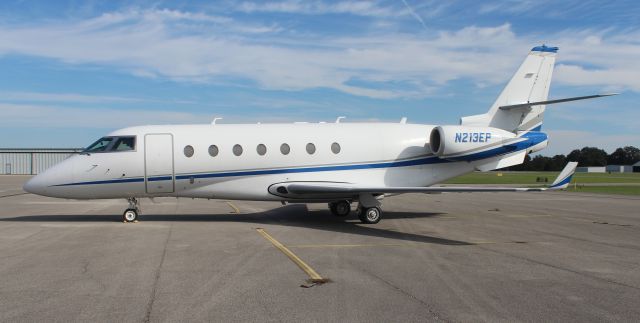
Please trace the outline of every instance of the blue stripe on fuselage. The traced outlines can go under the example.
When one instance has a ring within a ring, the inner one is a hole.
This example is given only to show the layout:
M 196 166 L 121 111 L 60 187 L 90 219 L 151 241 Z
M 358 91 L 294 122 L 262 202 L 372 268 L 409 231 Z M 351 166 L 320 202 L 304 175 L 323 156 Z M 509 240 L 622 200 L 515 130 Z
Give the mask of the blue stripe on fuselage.
M 227 177 L 243 176 L 264 175 L 276 174 L 295 173 L 320 172 L 329 171 L 355 170 L 364 169 L 389 168 L 441 163 L 448 162 L 437 157 L 429 157 L 419 159 L 395 162 L 374 163 L 370 164 L 349 165 L 325 166 L 279 169 L 263 170 L 241 171 L 232 172 L 210 173 L 201 174 L 181 175 L 175 176 L 178 180 L 194 178 L 204 178 Z
M 449 162 L 434 156 L 410 160 L 376 163 L 352 165 L 321 166 L 294 168 L 273 169 L 261 170 L 223 172 L 213 173 L 177 175 L 175 180 L 181 180 L 195 178 L 208 178 L 227 177 L 248 176 L 293 173 L 301 173 L 316 172 L 349 170 L 389 168 L 413 166 L 431 164 L 444 163 Z M 134 182 L 144 182 L 144 178 L 129 178 L 127 179 L 119 179 L 73 183 L 54 185 L 55 186 L 91 185 L 100 184 L 129 183 Z M 148 182 L 168 180 L 172 180 L 172 176 L 149 177 Z
M 104 184 L 125 183 L 144 182 L 144 178 L 127 178 L 125 179 L 121 179 L 105 180 L 95 181 L 81 182 L 64 184 L 54 185 L 52 186 L 64 186 L 85 185 L 89 185 Z

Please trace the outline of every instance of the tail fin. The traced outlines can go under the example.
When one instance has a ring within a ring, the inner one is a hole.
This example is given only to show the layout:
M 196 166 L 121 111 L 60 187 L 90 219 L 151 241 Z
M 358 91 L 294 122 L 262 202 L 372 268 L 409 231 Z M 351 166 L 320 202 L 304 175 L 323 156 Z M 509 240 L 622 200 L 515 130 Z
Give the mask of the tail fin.
M 523 109 L 500 109 L 500 107 L 530 102 L 547 101 L 550 84 L 558 48 L 541 45 L 533 48 L 515 74 L 494 103 L 488 112 L 484 114 L 465 117 L 461 118 L 461 124 L 469 126 L 488 126 L 502 129 L 516 133 L 520 131 L 539 130 L 542 124 L 545 105 L 528 106 Z

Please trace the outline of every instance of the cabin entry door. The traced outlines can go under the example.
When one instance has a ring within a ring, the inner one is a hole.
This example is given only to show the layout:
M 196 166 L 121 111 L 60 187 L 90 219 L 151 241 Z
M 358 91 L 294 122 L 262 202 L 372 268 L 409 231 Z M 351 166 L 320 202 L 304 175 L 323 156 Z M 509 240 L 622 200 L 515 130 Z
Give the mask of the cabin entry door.
M 173 134 L 164 133 L 162 134 L 149 134 L 145 135 L 145 178 L 146 192 L 150 194 L 159 193 L 172 193 L 175 189 L 174 162 L 173 141 Z

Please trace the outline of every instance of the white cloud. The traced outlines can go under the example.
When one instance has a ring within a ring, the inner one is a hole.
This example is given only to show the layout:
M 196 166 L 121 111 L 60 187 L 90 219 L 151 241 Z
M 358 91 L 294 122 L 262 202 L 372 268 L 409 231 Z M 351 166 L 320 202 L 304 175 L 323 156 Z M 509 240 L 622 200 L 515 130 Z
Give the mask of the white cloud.
M 359 37 L 340 36 L 330 37 L 321 35 L 286 33 L 279 25 L 252 25 L 226 17 L 163 9 L 157 10 L 133 10 L 104 14 L 96 18 L 73 22 L 59 22 L 33 26 L 18 26 L 0 25 L 0 55 L 17 54 L 49 58 L 73 64 L 93 64 L 113 66 L 137 76 L 172 79 L 177 81 L 212 82 L 233 80 L 239 84 L 254 83 L 263 89 L 298 90 L 313 88 L 329 88 L 355 95 L 377 98 L 413 98 L 431 95 L 438 88 L 455 79 L 469 79 L 479 86 L 504 83 L 511 75 L 528 50 L 537 42 L 525 36 L 515 34 L 509 24 L 492 27 L 468 27 L 455 31 L 436 31 L 416 36 L 387 31 Z M 563 31 L 546 37 L 562 47 L 556 81 L 561 84 L 612 87 L 640 91 L 640 80 L 632 72 L 640 70 L 638 32 L 616 34 L 611 31 L 587 31 Z M 327 4 L 323 2 L 286 1 L 262 3 L 245 2 L 239 5 L 244 11 L 325 12 L 356 12 L 373 15 L 396 15 L 374 2 L 342 2 Z M 385 81 L 406 84 L 405 88 L 385 88 Z M 265 33 L 260 37 L 247 37 L 247 33 Z
M 254 115 L 246 115 L 240 112 L 235 114 L 229 113 L 221 114 L 211 111 L 207 113 L 140 109 L 125 108 L 117 109 L 87 106 L 79 108 L 69 107 L 63 105 L 43 104 L 0 103 L 0 128 L 9 127 L 42 128 L 74 128 L 118 129 L 126 127 L 153 124 L 209 124 L 216 117 L 225 117 L 217 123 L 286 123 L 296 121 L 316 122 L 321 120 L 309 120 L 302 115 L 297 114 L 283 117 L 273 113 Z M 269 109 L 288 108 L 292 106 L 300 106 L 327 109 L 325 104 L 294 100 L 285 100 L 263 99 L 253 101 L 252 105 L 268 107 Z M 354 119 L 350 121 L 363 121 Z
M 0 114 L 4 117 L 0 118 L 0 126 L 7 127 L 18 125 L 22 127 L 85 128 L 119 128 L 143 124 L 178 124 L 201 123 L 211 117 L 189 113 L 168 111 L 128 109 L 124 110 L 99 108 L 74 108 L 40 105 L 0 103 Z
M 125 103 L 148 102 L 167 102 L 167 100 L 150 99 L 142 98 L 115 96 L 89 95 L 74 93 L 53 93 L 31 92 L 0 92 L 0 100 L 12 102 L 56 102 L 79 103 Z M 171 103 L 186 104 L 193 104 L 193 101 L 181 100 L 170 100 Z
M 316 15 L 325 14 L 348 14 L 362 16 L 366 16 L 385 17 L 402 15 L 404 11 L 398 11 L 390 7 L 381 7 L 374 1 L 341 1 L 333 3 L 328 3 L 320 1 L 284 0 L 286 1 L 266 2 L 242 2 L 236 8 L 236 10 L 248 13 L 261 12 L 277 13 L 300 14 Z

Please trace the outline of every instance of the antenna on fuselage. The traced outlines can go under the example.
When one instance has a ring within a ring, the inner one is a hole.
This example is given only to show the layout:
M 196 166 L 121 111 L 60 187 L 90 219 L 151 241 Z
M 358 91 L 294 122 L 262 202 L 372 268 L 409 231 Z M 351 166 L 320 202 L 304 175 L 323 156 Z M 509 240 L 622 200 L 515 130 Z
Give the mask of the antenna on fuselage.
M 215 125 L 218 120 L 222 120 L 224 118 L 220 117 L 215 117 L 211 123 L 211 125 Z
M 346 116 L 340 116 L 336 119 L 335 123 L 340 123 L 341 120 L 346 118 Z

